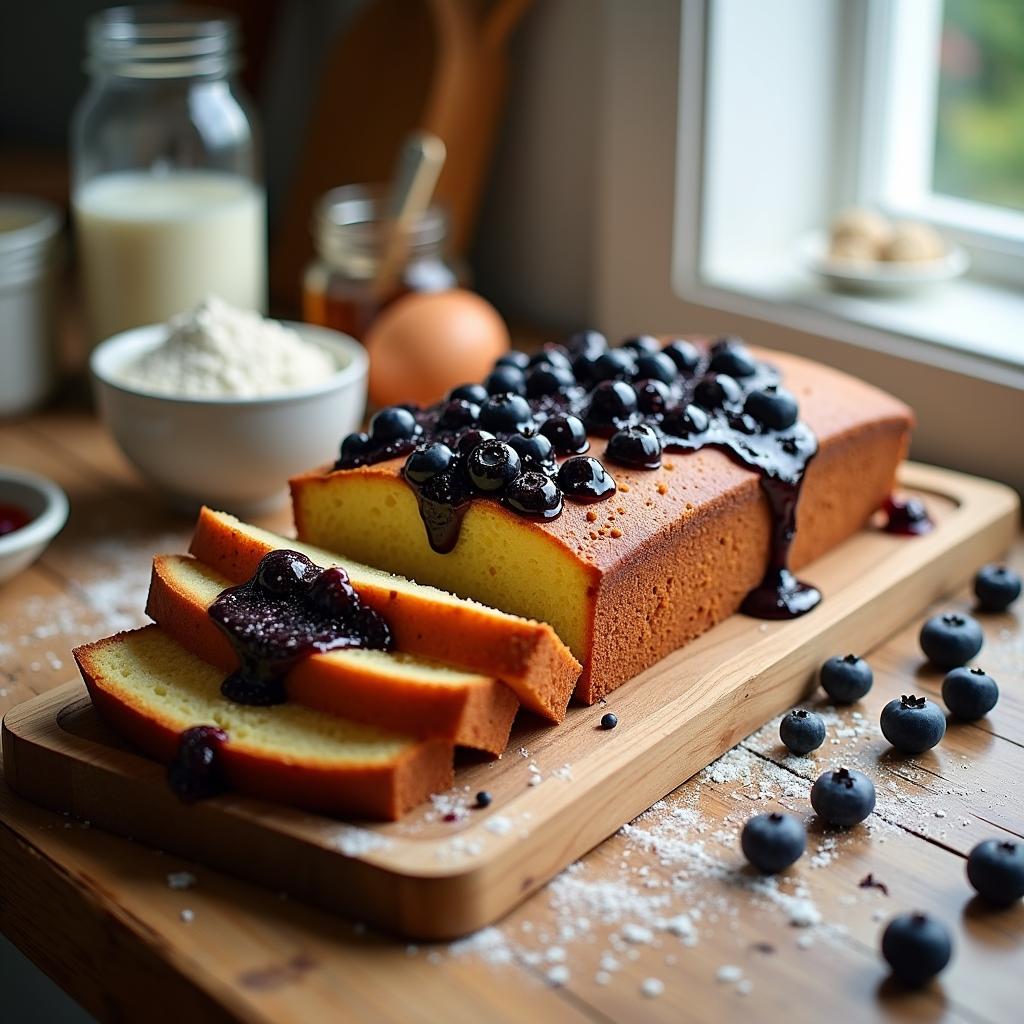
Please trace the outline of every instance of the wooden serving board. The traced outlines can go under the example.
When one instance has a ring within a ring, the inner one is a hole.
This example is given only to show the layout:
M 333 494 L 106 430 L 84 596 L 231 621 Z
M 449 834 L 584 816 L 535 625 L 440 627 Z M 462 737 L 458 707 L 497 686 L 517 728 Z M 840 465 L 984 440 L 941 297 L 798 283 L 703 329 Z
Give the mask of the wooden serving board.
M 800 620 L 768 623 L 736 615 L 612 693 L 604 705 L 573 709 L 559 728 L 519 722 L 504 757 L 492 762 L 466 761 L 457 769 L 455 790 L 395 824 L 343 823 L 232 794 L 187 807 L 171 795 L 160 766 L 133 752 L 109 732 L 94 714 L 82 683 L 75 681 L 12 709 L 2 723 L 6 782 L 22 797 L 110 830 L 288 892 L 294 896 L 416 938 L 451 939 L 495 921 L 569 864 L 771 718 L 804 698 L 814 688 L 817 666 L 831 654 L 868 650 L 1008 547 L 1018 524 L 1018 498 L 1004 486 L 943 470 L 908 464 L 900 473 L 904 490 L 924 497 L 937 528 L 922 538 L 897 537 L 869 527 L 800 574 L 825 592 L 823 605 Z M 495 798 L 486 810 L 463 810 L 483 788 Z M 597 724 L 608 709 L 620 718 L 615 731 L 602 731 Z

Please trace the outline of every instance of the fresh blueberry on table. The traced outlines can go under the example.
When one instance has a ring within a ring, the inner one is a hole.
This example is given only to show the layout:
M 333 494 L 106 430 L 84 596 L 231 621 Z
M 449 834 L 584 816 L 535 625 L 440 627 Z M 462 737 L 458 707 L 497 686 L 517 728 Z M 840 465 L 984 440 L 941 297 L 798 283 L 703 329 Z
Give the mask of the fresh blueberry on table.
M 875 787 L 869 778 L 860 772 L 843 767 L 823 773 L 816 781 L 811 790 L 810 798 L 813 809 L 828 824 L 836 826 L 849 826 L 859 823 L 868 817 L 875 807 Z
M 927 619 L 920 632 L 919 640 L 922 651 L 935 666 L 948 670 L 965 664 L 980 651 L 983 643 L 983 633 L 977 621 L 966 613 L 946 613 Z
M 958 667 L 952 670 L 945 676 L 942 686 L 942 698 L 949 710 L 956 718 L 968 721 L 973 721 L 981 718 L 996 706 L 999 698 L 999 690 L 996 681 L 981 668 Z
M 880 725 L 884 737 L 899 751 L 910 754 L 920 754 L 936 746 L 944 736 L 946 728 L 945 716 L 937 705 L 926 698 L 913 695 L 904 695 L 887 703 L 881 712 Z
M 887 926 L 882 934 L 881 947 L 883 956 L 888 963 L 896 980 L 908 987 L 921 987 L 943 970 L 950 961 L 952 953 L 952 943 L 948 929 L 940 922 L 922 913 L 911 913 L 896 917 Z
M 824 721 L 817 713 L 803 709 L 794 709 L 784 716 L 780 723 L 780 738 L 789 751 L 799 756 L 803 756 L 819 748 L 824 741 L 826 733 Z
M 614 713 L 608 712 L 603 715 L 600 722 L 601 729 L 607 730 L 614 729 L 618 724 L 618 718 Z
M 741 833 L 741 848 L 746 859 L 759 870 L 765 873 L 776 873 L 796 862 L 806 849 L 806 835 L 804 827 L 798 819 L 788 814 L 774 812 L 754 816 L 747 821 Z
M 1024 896 L 1024 843 L 991 839 L 977 844 L 969 853 L 966 869 L 969 882 L 981 897 L 995 906 L 1009 906 Z
M 831 657 L 822 665 L 819 676 L 820 683 L 826 692 L 836 703 L 843 704 L 853 703 L 861 699 L 871 690 L 873 683 L 873 673 L 871 667 L 864 659 L 853 654 L 848 654 L 841 657 L 837 656 Z
M 485 808 L 491 804 L 493 799 L 492 794 L 488 791 L 481 791 L 476 794 L 476 806 L 479 808 Z
M 991 612 L 1003 612 L 1020 597 L 1022 590 L 1022 580 L 1019 574 L 1005 566 L 990 564 L 979 570 L 974 579 L 973 586 L 980 610 Z

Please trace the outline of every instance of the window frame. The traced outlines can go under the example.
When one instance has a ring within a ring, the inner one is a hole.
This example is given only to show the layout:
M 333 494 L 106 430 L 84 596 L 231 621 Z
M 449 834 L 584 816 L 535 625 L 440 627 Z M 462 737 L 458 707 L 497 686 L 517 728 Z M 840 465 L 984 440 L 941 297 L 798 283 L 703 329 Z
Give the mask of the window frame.
M 852 32 L 862 34 L 862 60 L 851 65 L 850 91 L 856 94 L 858 81 L 863 82 L 854 140 L 855 176 L 852 202 L 878 208 L 892 217 L 928 221 L 972 255 L 974 275 L 1011 284 L 1024 284 L 1024 212 L 934 191 L 933 178 L 939 75 L 938 54 L 943 22 L 944 0 L 915 0 L 911 3 L 889 0 L 867 0 L 851 23 Z M 892 94 L 902 97 L 899 106 L 887 101 Z

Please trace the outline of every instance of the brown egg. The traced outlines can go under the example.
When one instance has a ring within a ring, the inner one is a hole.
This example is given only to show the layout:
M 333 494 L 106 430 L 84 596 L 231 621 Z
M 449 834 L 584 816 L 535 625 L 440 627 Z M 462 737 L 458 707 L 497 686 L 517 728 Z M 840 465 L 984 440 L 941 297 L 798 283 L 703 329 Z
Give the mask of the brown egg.
M 501 316 L 486 300 L 469 291 L 456 289 L 437 293 L 414 293 L 399 299 L 381 314 L 366 333 L 365 344 L 370 358 L 369 389 L 371 400 L 379 406 L 411 402 L 425 405 L 437 401 L 451 388 L 464 383 L 481 381 L 487 374 L 497 358 L 509 349 L 509 332 Z

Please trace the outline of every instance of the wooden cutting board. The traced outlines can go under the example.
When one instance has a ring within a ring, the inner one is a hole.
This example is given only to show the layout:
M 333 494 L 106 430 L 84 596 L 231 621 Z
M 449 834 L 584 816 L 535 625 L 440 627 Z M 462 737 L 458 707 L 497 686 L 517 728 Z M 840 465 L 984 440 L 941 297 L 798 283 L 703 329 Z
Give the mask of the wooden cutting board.
M 868 528 L 800 574 L 822 589 L 827 599 L 813 613 L 792 622 L 768 623 L 736 615 L 610 694 L 606 705 L 573 709 L 559 728 L 518 723 L 507 751 L 497 762 L 465 762 L 457 769 L 455 790 L 399 822 L 383 825 L 349 824 L 231 795 L 187 807 L 165 786 L 163 769 L 120 743 L 97 718 L 78 680 L 10 710 L 3 722 L 3 757 L 7 783 L 22 797 L 108 829 L 412 937 L 438 940 L 462 935 L 496 920 L 569 864 L 767 721 L 811 693 L 818 665 L 831 654 L 868 650 L 1010 546 L 1020 511 L 1015 493 L 1000 485 L 947 471 L 909 464 L 900 472 L 903 488 L 924 498 L 938 527 L 926 537 L 901 538 Z M 447 815 L 485 788 L 494 795 L 490 808 Z M 619 715 L 615 731 L 601 731 L 597 724 L 607 709 Z

